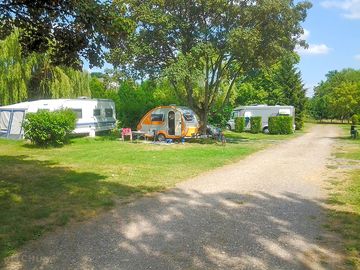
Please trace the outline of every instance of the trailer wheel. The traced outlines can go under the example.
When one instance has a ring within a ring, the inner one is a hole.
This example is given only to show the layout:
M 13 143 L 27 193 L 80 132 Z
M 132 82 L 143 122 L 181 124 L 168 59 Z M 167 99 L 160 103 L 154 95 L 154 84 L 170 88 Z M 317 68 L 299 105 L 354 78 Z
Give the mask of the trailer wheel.
M 263 129 L 263 133 L 268 134 L 270 133 L 268 127 L 264 127 Z
M 231 130 L 231 126 L 228 124 L 225 126 L 226 130 Z
M 164 134 L 161 133 L 157 135 L 157 140 L 160 142 L 162 142 L 166 140 L 166 138 Z

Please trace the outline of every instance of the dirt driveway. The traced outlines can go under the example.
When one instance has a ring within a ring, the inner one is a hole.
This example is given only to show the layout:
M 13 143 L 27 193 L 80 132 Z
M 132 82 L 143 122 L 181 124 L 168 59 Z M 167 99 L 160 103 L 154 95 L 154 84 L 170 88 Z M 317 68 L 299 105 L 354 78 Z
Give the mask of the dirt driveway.
M 322 202 L 326 195 L 323 187 L 327 174 L 326 164 L 330 154 L 333 142 L 339 131 L 333 126 L 315 126 L 308 134 L 280 144 L 257 153 L 235 164 L 223 167 L 180 184 L 176 188 L 165 193 L 140 199 L 132 203 L 122 206 L 90 222 L 63 229 L 25 247 L 22 252 L 8 261 L 7 267 L 13 269 L 218 269 L 336 269 L 340 256 L 323 243 L 325 239 L 330 239 L 322 226 L 325 216 Z

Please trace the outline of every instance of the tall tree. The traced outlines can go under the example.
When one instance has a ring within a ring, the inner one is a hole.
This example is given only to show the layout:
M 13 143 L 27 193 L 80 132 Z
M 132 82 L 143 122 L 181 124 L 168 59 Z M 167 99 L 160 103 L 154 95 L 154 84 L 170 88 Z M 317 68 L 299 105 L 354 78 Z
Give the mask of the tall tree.
M 21 29 L 21 34 L 20 39 L 25 55 L 32 52 L 36 52 L 41 53 L 48 52 L 52 63 L 55 65 L 64 65 L 81 68 L 81 57 L 88 59 L 91 65 L 102 66 L 103 60 L 104 48 L 109 48 L 120 45 L 123 39 L 132 28 L 132 23 L 124 17 L 125 7 L 123 1 L 78 0 L 0 0 L 0 39 L 3 39 L 12 33 L 15 28 Z
M 300 24 L 306 17 L 306 11 L 312 5 L 307 1 L 295 3 L 291 0 L 263 0 L 259 1 L 249 0 L 181 0 L 177 1 L 165 0 L 128 0 L 127 13 L 137 23 L 135 32 L 125 43 L 125 50 L 121 48 L 112 50 L 109 59 L 115 66 L 132 76 L 139 78 L 165 75 L 171 83 L 177 94 L 184 102 L 198 113 L 204 126 L 207 122 L 209 112 L 220 99 L 221 107 L 226 107 L 233 93 L 234 86 L 237 79 L 265 65 L 270 65 L 286 52 L 293 50 L 295 45 L 299 42 L 299 36 L 303 31 Z
M 302 129 L 303 125 L 305 113 L 305 108 L 307 100 L 306 95 L 306 90 L 302 81 L 301 74 L 299 70 L 295 66 L 300 60 L 298 56 L 294 54 L 289 54 L 283 58 L 280 62 L 278 67 L 275 72 L 275 77 L 274 79 L 277 86 L 276 88 L 281 90 L 283 96 L 281 101 L 277 104 L 292 105 L 295 107 L 295 119 L 296 129 Z

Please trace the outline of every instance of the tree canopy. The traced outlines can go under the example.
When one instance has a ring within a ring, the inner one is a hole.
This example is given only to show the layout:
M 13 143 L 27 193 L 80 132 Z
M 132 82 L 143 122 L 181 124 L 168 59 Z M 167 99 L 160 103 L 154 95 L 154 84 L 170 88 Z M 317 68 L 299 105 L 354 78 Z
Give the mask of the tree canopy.
M 290 0 L 261 1 L 199 0 L 188 1 L 182 0 L 177 1 L 163 0 L 128 0 L 127 13 L 132 20 L 137 22 L 136 29 L 125 43 L 123 48 L 112 49 L 108 60 L 123 72 L 135 78 L 156 77 L 162 76 L 166 77 L 180 99 L 198 113 L 203 123 L 207 122 L 208 113 L 218 103 L 221 109 L 226 106 L 234 91 L 235 82 L 241 77 L 264 66 L 273 64 L 285 53 L 292 51 L 299 42 L 299 36 L 303 31 L 300 24 L 305 19 L 307 10 L 312 5 L 307 1 L 295 3 Z
M 348 119 L 355 114 L 360 114 L 360 70 L 350 69 L 345 69 L 340 71 L 330 71 L 326 76 L 326 80 L 321 82 L 314 90 L 314 96 L 311 102 L 311 107 L 310 107 L 312 116 L 316 119 L 337 119 L 344 120 Z
M 132 24 L 130 20 L 126 19 L 124 15 L 125 10 L 123 1 L 115 1 L 83 0 L 81 1 L 73 0 L 0 0 L 0 39 L 4 39 L 12 33 L 15 28 L 20 29 L 20 42 L 23 49 L 23 53 L 27 55 L 33 52 L 42 53 L 47 52 L 51 61 L 54 65 L 64 65 L 81 68 L 81 58 L 88 59 L 90 65 L 102 66 L 105 48 L 110 48 L 113 46 L 120 46 L 123 39 L 132 28 Z

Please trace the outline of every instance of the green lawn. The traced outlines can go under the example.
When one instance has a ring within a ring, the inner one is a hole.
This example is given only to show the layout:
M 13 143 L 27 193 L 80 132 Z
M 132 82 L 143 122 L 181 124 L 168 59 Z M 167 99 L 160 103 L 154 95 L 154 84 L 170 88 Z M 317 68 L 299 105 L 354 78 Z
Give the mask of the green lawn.
M 344 160 L 347 165 L 353 166 L 344 177 L 333 182 L 332 193 L 329 201 L 333 207 L 330 213 L 330 228 L 340 234 L 343 238 L 348 256 L 347 260 L 348 264 L 356 269 L 360 269 L 360 139 L 356 140 L 349 139 L 349 135 L 350 125 L 343 125 L 344 133 L 344 137 L 338 139 L 338 152 L 335 154 L 337 158 Z M 344 165 L 344 161 L 340 162 Z
M 240 137 L 245 141 L 235 141 L 224 146 L 217 144 L 204 144 L 192 143 L 168 145 L 159 145 L 123 142 L 106 137 L 73 139 L 70 144 L 60 148 L 39 149 L 20 141 L 0 140 L 0 256 L 0 261 L 11 254 L 24 243 L 71 221 L 79 221 L 87 219 L 96 215 L 103 210 L 109 209 L 118 201 L 124 201 L 131 196 L 135 196 L 150 192 L 160 191 L 173 186 L 178 182 L 207 170 L 233 162 L 269 145 L 275 140 L 286 139 L 290 136 L 255 135 L 247 133 L 240 134 L 234 134 L 228 132 L 227 136 Z

